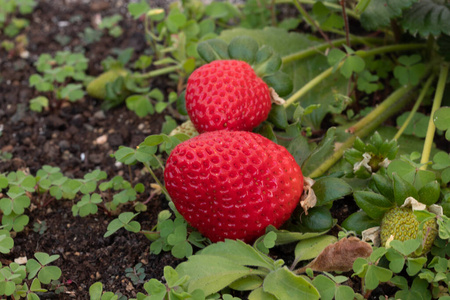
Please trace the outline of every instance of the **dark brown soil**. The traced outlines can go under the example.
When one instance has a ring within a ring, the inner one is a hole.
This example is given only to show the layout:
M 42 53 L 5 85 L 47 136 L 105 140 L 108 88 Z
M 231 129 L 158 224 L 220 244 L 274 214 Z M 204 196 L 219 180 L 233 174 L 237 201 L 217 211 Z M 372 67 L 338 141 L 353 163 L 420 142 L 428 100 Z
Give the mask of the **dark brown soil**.
M 123 106 L 104 112 L 101 108 L 101 102 L 87 96 L 83 99 L 74 103 L 64 102 L 51 98 L 51 93 L 45 94 L 50 99 L 51 107 L 40 114 L 29 110 L 29 100 L 42 94 L 29 87 L 28 78 L 36 72 L 34 64 L 41 53 L 53 54 L 58 51 L 83 49 L 90 62 L 87 74 L 94 76 L 102 72 L 100 62 L 111 53 L 111 49 L 133 47 L 137 53 L 142 53 L 146 46 L 140 23 L 132 19 L 127 13 L 127 1 L 118 0 L 102 1 L 66 1 L 40 0 L 32 15 L 25 16 L 31 21 L 25 32 L 29 40 L 29 57 L 21 58 L 18 50 L 7 53 L 4 49 L 0 49 L 0 124 L 2 128 L 0 138 L 0 150 L 13 154 L 11 160 L 0 160 L 0 173 L 22 170 L 34 175 L 44 165 L 58 166 L 67 177 L 80 178 L 92 170 L 99 169 L 107 172 L 109 178 L 122 174 L 125 179 L 144 183 L 148 189 L 139 200 L 144 200 L 148 197 L 152 178 L 147 174 L 143 174 L 139 168 L 132 168 L 132 180 L 126 166 L 115 165 L 115 160 L 109 156 L 121 145 L 135 147 L 149 135 L 159 133 L 164 119 L 161 114 L 140 118 Z M 8 264 L 16 258 L 25 257 L 29 259 L 38 251 L 61 255 L 55 263 L 62 269 L 62 281 L 65 287 L 62 294 L 57 295 L 53 292 L 46 293 L 41 299 L 60 298 L 88 299 L 89 286 L 99 280 L 104 284 L 104 290 L 122 293 L 128 297 L 134 297 L 138 290 L 142 290 L 142 283 L 135 286 L 125 275 L 125 269 L 140 263 L 144 265 L 147 278 L 161 279 L 163 266 L 179 263 L 169 254 L 149 255 L 150 241 L 143 235 L 121 230 L 107 238 L 103 237 L 108 224 L 114 217 L 101 212 L 89 217 L 73 217 L 71 211 L 72 201 L 54 201 L 44 207 L 33 206 L 28 213 L 30 221 L 26 229 L 16 234 L 14 248 L 10 254 L 0 256 L 2 264 Z M 79 34 L 88 26 L 92 26 L 92 20 L 95 15 L 110 16 L 117 12 L 124 17 L 120 24 L 125 34 L 116 39 L 106 35 L 98 42 L 84 46 Z M 168 206 L 163 199 L 156 199 L 149 203 L 147 212 L 141 213 L 137 219 L 145 230 L 155 225 L 157 213 Z M 32 231 L 34 222 L 45 222 L 49 228 L 42 234 Z M 63 47 L 54 39 L 58 34 L 70 37 L 70 43 Z M 168 79 L 164 85 L 153 84 L 164 91 L 173 90 Z M 72 20 L 75 15 L 77 21 L 71 21 L 69 26 L 61 26 L 61 22 Z M 98 137 L 104 137 L 106 141 L 99 142 Z

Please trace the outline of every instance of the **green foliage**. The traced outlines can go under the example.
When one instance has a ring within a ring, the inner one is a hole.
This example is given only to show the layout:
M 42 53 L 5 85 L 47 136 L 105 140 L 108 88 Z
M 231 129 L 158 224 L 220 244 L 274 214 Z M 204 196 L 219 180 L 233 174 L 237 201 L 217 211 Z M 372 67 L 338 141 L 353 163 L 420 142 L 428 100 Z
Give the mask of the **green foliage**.
M 391 20 L 401 16 L 403 10 L 411 7 L 416 0 L 397 0 L 388 2 L 384 0 L 374 0 L 370 2 L 361 15 L 361 25 L 368 30 L 374 30 L 379 28 L 383 28 L 389 26 Z
M 37 71 L 41 73 L 30 75 L 29 82 L 30 87 L 35 87 L 38 92 L 53 92 L 55 99 L 66 100 L 73 102 L 79 100 L 84 97 L 84 92 L 82 84 L 78 83 L 65 83 L 69 82 L 83 82 L 86 78 L 85 72 L 88 66 L 88 59 L 81 53 L 73 53 L 66 51 L 58 51 L 54 57 L 48 54 L 44 54 L 40 55 L 38 60 L 35 64 Z M 30 100 L 30 109 L 39 112 L 49 105 L 49 100 L 44 96 L 40 96 Z
M 144 280 L 147 275 L 145 274 L 145 270 L 142 266 L 142 263 L 139 263 L 134 266 L 135 267 L 125 269 L 126 275 L 126 277 L 130 278 L 130 279 L 134 285 L 136 285 L 144 282 Z
M 424 37 L 428 37 L 429 35 L 438 36 L 442 34 L 450 35 L 450 27 L 448 24 L 448 19 L 450 16 L 450 5 L 445 2 L 430 0 L 423 0 L 413 4 L 411 8 L 405 11 L 402 21 L 402 26 L 412 34 L 414 35 L 418 34 Z
M 203 249 L 201 253 L 190 257 L 187 262 L 183 262 L 175 269 L 180 276 L 187 276 L 190 278 L 185 285 L 189 293 L 199 289 L 203 290 L 206 296 L 210 295 L 219 291 L 233 282 L 248 275 L 259 276 L 263 279 L 262 292 L 259 288 L 253 289 L 249 296 L 250 300 L 252 297 L 252 293 L 261 293 L 271 295 L 277 299 L 297 299 L 303 297 L 310 299 L 319 299 L 319 294 L 315 287 L 307 280 L 301 276 L 296 275 L 283 266 L 283 261 L 275 261 L 248 245 L 240 241 L 225 240 L 227 241 L 213 244 Z M 259 267 L 258 269 L 251 267 Z
M 413 85 L 417 85 L 425 72 L 425 66 L 423 63 L 419 63 L 421 60 L 421 56 L 416 54 L 409 56 L 399 56 L 398 60 L 401 65 L 394 67 L 394 75 L 401 85 L 406 85 L 410 84 Z
M 388 162 L 396 157 L 399 146 L 395 140 L 383 140 L 379 133 L 375 132 L 370 138 L 368 142 L 364 143 L 358 136 L 353 144 L 353 148 L 346 150 L 343 157 L 353 166 L 353 171 L 356 176 L 362 178 L 368 178 L 373 173 L 377 172 L 381 167 L 385 167 L 390 163 Z

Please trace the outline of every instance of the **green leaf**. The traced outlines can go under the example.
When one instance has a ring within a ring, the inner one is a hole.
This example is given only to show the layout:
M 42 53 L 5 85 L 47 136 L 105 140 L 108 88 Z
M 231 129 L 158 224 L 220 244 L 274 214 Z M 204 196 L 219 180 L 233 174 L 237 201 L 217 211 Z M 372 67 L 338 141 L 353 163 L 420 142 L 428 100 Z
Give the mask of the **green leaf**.
M 335 282 L 329 278 L 323 275 L 319 275 L 314 278 L 312 282 L 315 287 L 316 287 L 320 294 L 320 299 L 325 300 L 333 300 L 335 296 L 335 293 L 337 288 Z
M 337 241 L 336 237 L 328 235 L 323 235 L 325 236 L 320 236 L 300 241 L 295 248 L 295 261 L 298 262 L 304 260 L 308 260 L 312 259 L 316 257 L 329 245 Z
M 379 221 L 371 218 L 363 211 L 357 211 L 344 220 L 341 225 L 344 228 L 349 231 L 354 231 L 358 234 L 361 234 L 361 232 L 369 228 L 376 227 L 374 226 L 379 226 Z
M 406 270 L 409 276 L 414 276 L 418 274 L 425 264 L 428 258 L 424 257 L 413 258 L 409 257 L 407 261 L 407 268 Z
M 0 237 L 0 252 L 4 254 L 6 254 L 10 252 L 14 245 L 14 241 L 10 236 L 5 234 L 1 234 Z
M 272 269 L 274 264 L 273 260 L 258 251 L 254 248 L 243 242 L 239 240 L 226 240 L 223 242 L 219 242 L 211 245 L 203 249 L 201 253 L 203 255 L 214 255 L 226 258 L 232 261 L 236 264 L 250 266 L 256 266 L 263 267 L 268 269 Z
M 61 269 L 56 266 L 46 266 L 42 268 L 38 275 L 38 278 L 41 282 L 45 284 L 49 284 L 52 280 L 56 280 L 60 278 L 62 274 Z
M 145 14 L 150 8 L 146 0 L 142 0 L 138 3 L 129 3 L 128 6 L 128 12 L 132 15 L 134 19 L 138 19 L 141 15 Z
M 47 97 L 43 96 L 39 96 L 30 100 L 30 109 L 37 112 L 42 112 L 43 107 L 44 108 L 47 108 L 49 104 L 49 101 Z
M 435 125 L 439 130 L 443 130 L 448 131 L 450 128 L 450 107 L 442 107 L 436 111 L 433 116 L 433 120 L 435 124 Z
M 352 187 L 343 180 L 339 178 L 327 177 L 329 178 L 323 178 L 316 181 L 312 187 L 317 198 L 316 206 L 324 205 L 335 200 L 341 199 L 341 198 L 352 193 Z
M 97 282 L 93 284 L 89 287 L 89 291 L 90 299 L 93 300 L 100 300 L 103 290 L 103 286 L 101 282 Z
M 404 29 L 408 30 L 413 35 L 419 34 L 423 37 L 427 38 L 429 35 L 438 36 L 442 34 L 450 35 L 450 25 L 448 21 L 450 18 L 450 6 L 448 2 L 444 2 L 433 0 L 422 0 L 413 4 L 412 7 L 404 12 L 402 21 L 401 23 Z
M 370 217 L 374 219 L 381 219 L 385 212 L 394 206 L 394 203 L 390 200 L 382 195 L 373 192 L 367 191 L 356 191 L 354 194 L 355 201 L 358 206 Z
M 288 125 L 286 111 L 283 105 L 273 105 L 268 117 L 268 120 L 272 123 L 277 127 L 285 130 Z
M 340 70 L 341 74 L 347 79 L 351 77 L 353 73 L 359 73 L 365 69 L 365 64 L 364 59 L 358 56 L 354 55 L 349 55 L 342 66 Z
M 259 47 L 257 42 L 249 36 L 238 36 L 231 40 L 228 46 L 228 53 L 230 58 L 244 61 L 251 64 L 255 61 L 257 52 Z
M 391 1 L 383 0 L 372 0 L 361 15 L 361 23 L 365 29 L 370 30 L 376 30 L 382 27 L 386 27 L 390 25 L 391 19 L 401 16 L 403 10 L 412 6 L 414 2 L 417 2 L 417 0 L 389 0 Z
M 152 104 L 146 95 L 133 95 L 125 99 L 127 108 L 133 111 L 140 117 L 144 117 L 155 112 L 155 110 Z
M 365 280 L 366 288 L 370 290 L 374 289 L 378 286 L 380 282 L 385 282 L 389 281 L 392 277 L 393 273 L 391 270 L 387 269 L 374 265 L 370 265 L 365 276 Z
M 61 89 L 60 94 L 61 98 L 66 99 L 72 102 L 79 100 L 84 97 L 85 92 L 84 92 L 82 84 L 68 84 L 63 88 Z
M 258 271 L 242 266 L 227 258 L 215 255 L 194 255 L 189 257 L 187 262 L 183 262 L 176 267 L 176 270 L 179 276 L 189 276 L 190 278 L 188 285 L 188 292 L 192 292 L 197 289 L 202 289 L 206 296 L 210 295 L 219 291 L 238 279 L 251 274 L 258 274 Z
M 278 298 L 277 298 L 271 294 L 264 291 L 262 287 L 261 287 L 254 290 L 249 294 L 248 299 L 249 300 L 278 300 Z
M 253 290 L 261 286 L 262 286 L 263 280 L 260 276 L 256 276 L 250 275 L 237 280 L 230 284 L 229 287 L 235 290 L 242 291 L 248 291 Z
M 320 143 L 310 154 L 304 161 L 301 167 L 304 176 L 307 176 L 316 169 L 318 161 L 324 161 L 328 156 L 334 152 L 334 148 L 335 136 L 336 128 L 332 127 L 327 130 L 327 132 L 325 136 Z
M 393 172 L 394 191 L 394 195 L 395 203 L 399 206 L 403 205 L 405 200 L 409 197 L 413 197 L 415 199 L 419 199 L 417 191 L 412 184 L 411 184 L 402 178 L 397 174 Z
M 419 196 L 417 200 L 422 203 L 427 205 L 428 206 L 434 204 L 439 200 L 440 194 L 440 185 L 437 181 L 433 181 L 424 185 L 418 192 L 418 196 Z
M 272 272 L 268 274 L 264 280 L 263 286 L 263 290 L 273 295 L 279 299 L 283 299 L 287 300 L 292 299 L 319 299 L 320 295 L 316 288 L 309 282 L 302 277 L 301 276 L 297 276 L 287 269 L 287 267 L 284 267 Z

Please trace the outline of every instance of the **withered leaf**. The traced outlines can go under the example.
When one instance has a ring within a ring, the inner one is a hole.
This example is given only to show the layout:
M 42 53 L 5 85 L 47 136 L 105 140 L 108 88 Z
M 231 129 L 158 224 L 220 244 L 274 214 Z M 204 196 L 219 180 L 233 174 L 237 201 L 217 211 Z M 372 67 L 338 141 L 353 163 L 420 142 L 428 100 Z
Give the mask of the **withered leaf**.
M 297 274 L 304 273 L 308 267 L 314 271 L 323 272 L 330 272 L 337 271 L 344 272 L 352 270 L 353 262 L 359 257 L 368 258 L 372 252 L 372 248 L 371 245 L 355 237 L 351 237 L 347 238 L 344 238 L 328 246 L 312 261 L 307 265 L 301 268 L 296 271 Z

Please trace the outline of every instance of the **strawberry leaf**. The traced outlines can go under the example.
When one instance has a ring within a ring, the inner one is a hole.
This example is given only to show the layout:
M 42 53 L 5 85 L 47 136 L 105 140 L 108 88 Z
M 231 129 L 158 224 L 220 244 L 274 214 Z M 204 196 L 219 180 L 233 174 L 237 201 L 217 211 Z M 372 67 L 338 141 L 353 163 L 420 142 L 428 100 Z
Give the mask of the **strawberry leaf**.
M 361 15 L 361 23 L 365 29 L 370 30 L 374 30 L 383 27 L 389 26 L 391 19 L 401 16 L 403 10 L 412 6 L 412 4 L 418 0 L 372 0 Z
M 247 36 L 238 36 L 231 40 L 228 47 L 228 52 L 229 56 L 233 59 L 242 60 L 250 64 L 251 64 L 255 61 L 257 52 L 259 47 L 257 42 L 253 39 Z
M 227 240 L 224 242 L 219 242 L 211 245 L 202 250 L 202 255 L 213 255 L 222 257 L 230 260 L 239 265 L 265 267 L 263 268 L 272 269 L 273 267 L 274 261 L 268 257 L 264 255 L 252 247 L 239 240 Z
M 216 255 L 202 255 L 204 254 L 190 256 L 187 261 L 180 264 L 175 268 L 180 277 L 187 276 L 191 278 L 187 283 L 187 291 L 191 292 L 197 289 L 203 290 L 206 296 L 210 295 L 219 291 L 238 279 L 253 274 L 261 274 L 262 272 L 254 269 L 248 268 L 237 263 L 230 259 Z
M 449 35 L 450 33 L 450 4 L 444 1 L 430 0 L 421 0 L 421 1 L 413 4 L 412 7 L 404 12 L 402 23 L 403 28 L 407 30 L 414 35 L 418 34 L 423 37 L 427 37 L 430 35 L 438 36 L 442 33 Z
M 264 291 L 274 295 L 279 299 L 319 299 L 320 295 L 316 288 L 308 281 L 301 276 L 297 276 L 285 267 L 268 274 L 265 279 L 263 285 L 263 289 Z
M 215 60 L 225 59 L 229 58 L 228 49 L 228 44 L 222 40 L 220 39 L 211 39 L 206 41 L 205 41 L 198 44 L 197 50 L 201 58 L 205 60 L 207 63 L 211 62 Z

